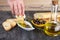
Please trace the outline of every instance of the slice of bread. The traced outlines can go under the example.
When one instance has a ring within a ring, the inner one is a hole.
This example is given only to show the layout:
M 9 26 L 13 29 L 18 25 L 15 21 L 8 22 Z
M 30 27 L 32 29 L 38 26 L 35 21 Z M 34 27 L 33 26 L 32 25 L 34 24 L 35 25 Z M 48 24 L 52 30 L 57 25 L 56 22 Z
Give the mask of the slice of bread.
M 10 23 L 12 28 L 14 28 L 16 25 L 16 21 L 15 23 L 14 19 L 7 19 L 6 21 Z
M 2 23 L 3 27 L 6 31 L 8 31 L 12 28 L 9 22 L 6 21 Z
M 51 12 L 44 12 L 46 13 L 42 12 L 44 13 L 35 13 L 34 15 L 34 19 L 38 19 L 36 18 L 47 20 L 51 20 Z M 57 15 L 57 20 L 60 21 L 60 12 L 58 12 Z M 55 16 L 54 17 L 54 13 L 52 13 L 52 20 L 54 20 Z

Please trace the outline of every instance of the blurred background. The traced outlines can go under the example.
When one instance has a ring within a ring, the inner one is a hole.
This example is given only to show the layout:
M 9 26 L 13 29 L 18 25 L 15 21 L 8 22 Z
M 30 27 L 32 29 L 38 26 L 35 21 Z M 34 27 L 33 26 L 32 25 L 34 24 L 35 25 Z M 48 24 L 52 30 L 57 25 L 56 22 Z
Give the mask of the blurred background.
M 50 11 L 51 9 L 51 0 L 24 0 L 25 8 L 26 11 Z M 10 8 L 9 8 L 7 0 L 0 0 L 0 11 L 10 11 Z M 60 0 L 59 1 L 59 9 L 57 10 L 60 10 Z

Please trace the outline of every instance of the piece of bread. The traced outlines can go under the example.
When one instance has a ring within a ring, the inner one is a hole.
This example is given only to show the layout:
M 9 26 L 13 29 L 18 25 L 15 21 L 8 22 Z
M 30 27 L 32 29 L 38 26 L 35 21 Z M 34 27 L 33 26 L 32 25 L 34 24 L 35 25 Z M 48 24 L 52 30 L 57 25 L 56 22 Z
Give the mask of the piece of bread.
M 16 26 L 16 22 L 14 20 L 16 19 L 7 19 L 6 21 L 2 23 L 3 27 L 6 31 L 8 31 L 15 27 Z
M 42 12 L 44 13 L 35 13 L 34 15 L 34 19 L 38 19 L 36 18 L 47 20 L 47 21 L 51 20 L 51 12 L 44 12 L 46 13 Z M 57 15 L 57 21 L 60 21 L 60 12 L 58 12 Z M 55 17 L 53 13 L 52 15 L 52 19 L 53 21 Z
M 7 19 L 6 21 L 10 23 L 12 28 L 14 28 L 16 25 L 16 21 L 15 23 L 14 19 Z
M 9 22 L 6 21 L 2 23 L 3 27 L 6 31 L 8 31 L 12 28 Z
M 22 24 L 24 24 L 24 17 L 18 17 L 17 15 L 16 20 L 16 21 Z
M 45 12 L 47 13 L 35 13 L 34 16 L 35 20 L 37 18 L 41 19 L 42 18 L 50 18 L 50 14 L 51 16 L 50 12 Z

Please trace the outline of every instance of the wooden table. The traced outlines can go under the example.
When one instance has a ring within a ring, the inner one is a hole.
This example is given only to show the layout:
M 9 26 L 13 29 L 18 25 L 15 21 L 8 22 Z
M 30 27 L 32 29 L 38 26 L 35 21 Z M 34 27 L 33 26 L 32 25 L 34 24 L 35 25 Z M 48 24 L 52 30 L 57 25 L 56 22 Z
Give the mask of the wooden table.
M 40 30 L 36 29 L 32 31 L 26 31 L 17 26 L 10 31 L 8 32 L 5 31 L 2 26 L 2 22 L 8 18 L 11 18 L 12 17 L 11 12 L 6 12 L 8 11 L 3 12 L 5 11 L 0 11 L 0 40 L 60 40 L 60 36 L 56 37 L 50 37 L 44 34 L 44 32 Z M 29 11 L 25 13 L 27 14 L 25 15 L 29 15 L 29 13 L 32 18 L 32 14 L 36 13 L 33 11 Z

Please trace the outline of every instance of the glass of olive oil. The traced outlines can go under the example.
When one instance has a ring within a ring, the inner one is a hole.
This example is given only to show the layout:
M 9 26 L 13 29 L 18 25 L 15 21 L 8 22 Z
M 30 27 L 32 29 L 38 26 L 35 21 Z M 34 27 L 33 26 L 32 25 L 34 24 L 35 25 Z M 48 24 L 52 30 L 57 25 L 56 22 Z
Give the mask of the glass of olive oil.
M 57 17 L 58 5 L 58 0 L 52 0 L 52 11 L 50 11 L 54 14 L 54 18 L 52 14 L 51 15 L 51 21 L 46 23 L 45 25 L 46 27 L 45 26 L 44 31 L 47 35 L 52 36 L 58 36 L 60 33 L 60 23 L 58 22 L 57 21 Z M 52 17 L 53 19 L 55 21 L 52 21 Z
M 44 31 L 47 35 L 52 36 L 58 36 L 60 33 L 60 23 L 49 22 L 45 24 L 46 26 L 44 29 Z

